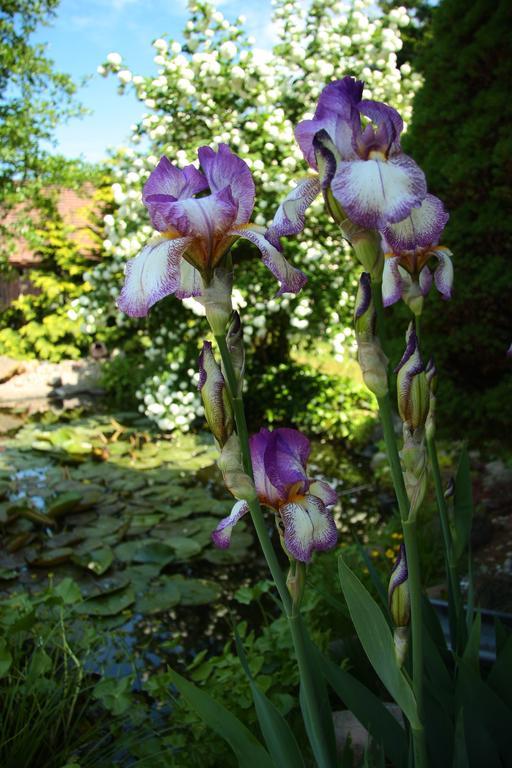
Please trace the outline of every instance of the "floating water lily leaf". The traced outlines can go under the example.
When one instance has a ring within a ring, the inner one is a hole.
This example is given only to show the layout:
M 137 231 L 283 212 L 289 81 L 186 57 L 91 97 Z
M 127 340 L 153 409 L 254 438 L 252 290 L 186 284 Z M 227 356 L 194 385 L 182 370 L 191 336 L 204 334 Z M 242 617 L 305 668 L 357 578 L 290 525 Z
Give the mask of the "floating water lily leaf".
M 109 569 L 113 561 L 113 553 L 110 547 L 103 547 L 80 555 L 74 555 L 72 559 L 75 563 L 91 571 L 97 575 L 102 575 Z
M 115 555 L 118 560 L 122 562 L 127 563 L 132 562 L 135 554 L 140 547 L 140 541 L 127 541 L 122 543 L 115 547 Z
M 175 537 L 166 541 L 166 544 L 170 545 L 175 551 L 178 558 L 181 559 L 187 559 L 200 553 L 203 547 L 196 540 L 184 537 Z
M 49 504 L 47 511 L 48 517 L 57 518 L 66 514 L 79 506 L 82 499 L 82 494 L 75 491 L 72 491 L 61 494 Z
M 214 582 L 206 580 L 200 579 L 187 578 L 181 575 L 176 575 L 168 578 L 173 580 L 179 588 L 181 596 L 181 604 L 185 606 L 192 606 L 203 605 L 214 602 L 220 597 L 221 591 L 220 587 Z
M 149 564 L 157 564 L 162 567 L 176 559 L 175 550 L 170 546 L 162 542 L 151 540 L 140 543 L 133 557 L 134 563 Z
M 170 578 L 162 577 L 151 582 L 147 590 L 144 594 L 137 598 L 135 610 L 144 614 L 153 614 L 163 612 L 168 610 L 179 603 L 181 599 L 181 591 L 178 585 Z
M 161 569 L 159 565 L 149 564 L 144 564 L 142 565 L 132 565 L 125 572 L 129 577 L 137 595 L 140 595 L 147 590 L 148 585 L 150 581 L 158 576 Z
M 69 547 L 61 547 L 63 548 L 51 549 L 41 552 L 27 554 L 26 558 L 30 565 L 41 567 L 55 566 L 70 560 L 73 554 L 73 549 Z
M 163 513 L 154 513 L 152 514 L 134 514 L 130 523 L 130 531 L 133 533 L 139 533 L 147 530 L 157 525 L 163 518 Z
M 86 597 L 90 598 L 94 597 L 98 597 L 114 593 L 123 590 L 131 584 L 131 574 L 125 571 L 117 572 L 94 581 L 85 585 L 81 585 L 82 594 Z
M 86 599 L 81 603 L 75 606 L 75 612 L 86 615 L 97 616 L 115 616 L 130 606 L 135 602 L 135 595 L 133 587 L 129 586 L 124 589 L 99 596 Z
M 46 543 L 47 548 L 52 549 L 71 546 L 78 544 L 83 541 L 84 535 L 82 531 L 78 529 L 75 529 L 71 531 L 66 531 L 55 535 L 48 539 Z

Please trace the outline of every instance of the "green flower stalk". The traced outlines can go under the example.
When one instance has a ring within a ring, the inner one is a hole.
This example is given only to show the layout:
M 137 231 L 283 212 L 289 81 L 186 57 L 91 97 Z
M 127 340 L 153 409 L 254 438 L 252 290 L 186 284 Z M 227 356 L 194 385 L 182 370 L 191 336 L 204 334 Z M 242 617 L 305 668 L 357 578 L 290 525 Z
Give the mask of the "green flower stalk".
M 388 391 L 388 380 L 387 376 L 388 360 L 383 351 L 376 333 L 376 313 L 372 298 L 371 279 L 369 273 L 365 272 L 361 276 L 356 301 L 354 320 L 355 331 L 358 347 L 358 360 L 366 386 L 378 397 L 383 397 Z

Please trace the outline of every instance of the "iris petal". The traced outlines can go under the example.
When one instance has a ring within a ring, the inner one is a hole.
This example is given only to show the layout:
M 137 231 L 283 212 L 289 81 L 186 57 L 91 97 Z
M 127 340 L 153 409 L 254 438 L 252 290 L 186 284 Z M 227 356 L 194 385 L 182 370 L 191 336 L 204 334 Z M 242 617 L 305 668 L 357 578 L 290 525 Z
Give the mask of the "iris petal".
M 198 157 L 212 193 L 217 192 L 229 187 L 233 198 L 237 205 L 238 209 L 234 223 L 239 224 L 248 223 L 253 210 L 255 195 L 255 187 L 251 172 L 247 164 L 230 150 L 227 144 L 220 144 L 218 153 L 206 145 L 198 150 Z
M 304 562 L 309 562 L 314 550 L 321 551 L 333 548 L 337 541 L 337 530 L 332 516 L 320 499 L 311 495 L 306 495 L 301 502 L 290 503 L 283 506 L 280 511 L 284 526 L 284 541 L 286 549 L 295 559 Z
M 439 237 L 447 222 L 449 217 L 441 201 L 433 195 L 427 194 L 419 207 L 412 208 L 408 216 L 401 221 L 387 225 L 383 232 L 384 236 L 391 247 L 396 253 L 405 250 L 412 250 L 418 247 L 427 247 L 438 242 Z
M 403 154 L 386 161 L 375 159 L 339 163 L 337 171 L 332 183 L 333 194 L 346 212 L 348 217 L 361 226 L 368 229 L 384 229 L 389 222 L 401 221 L 408 215 L 413 207 L 420 205 L 426 194 L 426 183 L 424 174 L 412 159 Z
M 401 298 L 402 288 L 402 281 L 399 269 L 399 257 L 394 256 L 390 257 L 386 257 L 384 261 L 384 266 L 382 278 L 382 293 L 383 305 L 387 307 L 395 303 Z
M 290 487 L 297 486 L 297 493 L 303 493 L 307 490 L 309 485 L 306 473 L 306 467 L 311 448 L 310 442 L 303 434 L 296 430 L 287 428 L 280 428 L 272 431 L 264 457 L 265 472 L 270 481 L 280 492 L 282 500 L 286 500 Z
M 320 179 L 316 176 L 308 176 L 300 181 L 280 205 L 269 228 L 266 233 L 267 240 L 277 249 L 281 251 L 280 238 L 300 233 L 305 227 L 305 212 L 320 193 Z
M 230 544 L 232 530 L 234 525 L 250 510 L 246 501 L 237 501 L 234 505 L 229 516 L 221 520 L 212 534 L 213 543 L 219 548 L 224 549 L 228 548 Z
M 445 300 L 451 299 L 453 280 L 454 275 L 453 266 L 451 259 L 451 252 L 446 248 L 439 248 L 433 251 L 434 255 L 437 257 L 439 264 L 434 273 L 434 281 L 437 289 Z
M 231 229 L 228 235 L 234 235 L 242 237 L 250 241 L 258 247 L 262 255 L 262 260 L 265 265 L 272 273 L 280 283 L 280 287 L 277 295 L 287 292 L 292 293 L 298 293 L 307 281 L 307 277 L 299 270 L 291 266 L 283 256 L 265 237 L 265 229 L 256 225 L 248 224 Z
M 139 254 L 127 263 L 125 281 L 118 302 L 118 307 L 124 312 L 133 317 L 142 317 L 146 315 L 153 304 L 164 297 L 177 291 L 180 284 L 180 273 L 181 257 L 191 242 L 191 238 L 159 238 L 145 246 Z

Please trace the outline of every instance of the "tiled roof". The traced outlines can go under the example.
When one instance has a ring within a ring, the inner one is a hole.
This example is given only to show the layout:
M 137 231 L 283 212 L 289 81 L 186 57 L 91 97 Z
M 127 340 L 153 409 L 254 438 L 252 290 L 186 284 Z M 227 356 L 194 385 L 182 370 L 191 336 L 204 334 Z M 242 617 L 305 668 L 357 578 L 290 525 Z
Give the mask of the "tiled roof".
M 60 191 L 57 207 L 59 213 L 65 225 L 71 228 L 70 236 L 85 254 L 92 252 L 96 245 L 89 228 L 92 214 L 97 204 L 93 201 L 94 189 L 93 185 L 85 185 L 80 192 L 72 189 L 64 189 Z M 38 264 L 41 260 L 40 254 L 33 250 L 25 238 L 21 237 L 16 239 L 15 249 L 8 260 L 14 267 L 26 268 Z M 26 204 L 21 204 L 10 211 L 5 220 L 7 226 L 22 216 L 27 216 Z M 30 214 L 37 219 L 37 210 Z

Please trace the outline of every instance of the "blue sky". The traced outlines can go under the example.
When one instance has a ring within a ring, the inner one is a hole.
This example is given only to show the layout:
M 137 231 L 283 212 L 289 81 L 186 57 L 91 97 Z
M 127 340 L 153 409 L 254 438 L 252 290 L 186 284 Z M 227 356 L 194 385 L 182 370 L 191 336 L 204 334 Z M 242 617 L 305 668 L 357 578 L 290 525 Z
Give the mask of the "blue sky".
M 152 60 L 156 53 L 151 44 L 153 40 L 167 34 L 180 41 L 182 29 L 188 17 L 185 0 L 66 0 L 62 0 L 52 26 L 40 29 L 34 39 L 48 44 L 48 54 L 54 61 L 57 70 L 70 74 L 77 83 L 87 76 L 92 76 L 78 94 L 84 106 L 92 110 L 92 114 L 59 127 L 57 131 L 58 151 L 69 157 L 81 156 L 92 161 L 97 161 L 106 156 L 107 147 L 126 142 L 130 125 L 140 117 L 143 107 L 130 92 L 119 97 L 115 75 L 104 79 L 96 73 L 97 66 L 103 62 L 110 51 L 120 52 L 127 66 L 136 74 L 148 75 L 156 73 L 157 67 Z M 215 3 L 229 20 L 243 13 L 247 18 L 247 30 L 255 37 L 259 48 L 269 45 L 271 8 L 270 0 L 226 0 Z

